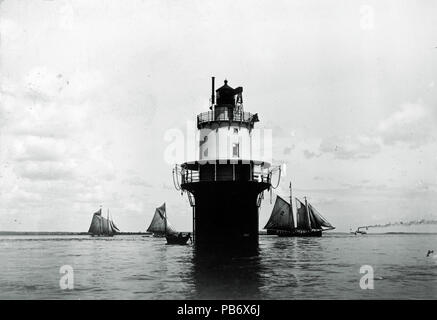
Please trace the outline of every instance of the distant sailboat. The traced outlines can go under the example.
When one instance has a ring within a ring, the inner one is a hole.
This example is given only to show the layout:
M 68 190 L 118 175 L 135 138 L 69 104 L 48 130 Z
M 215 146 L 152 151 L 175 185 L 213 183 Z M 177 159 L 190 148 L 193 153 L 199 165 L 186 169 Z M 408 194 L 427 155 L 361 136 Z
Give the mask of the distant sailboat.
M 95 212 L 92 219 L 90 227 L 88 231 L 92 236 L 112 236 L 115 234 L 120 232 L 120 231 L 114 223 L 109 217 L 109 210 L 108 208 L 107 218 L 102 217 L 102 210 L 100 207 L 99 211 Z
M 166 217 L 166 204 L 164 203 L 163 205 L 155 209 L 155 213 L 153 218 L 147 230 L 148 232 L 152 232 L 154 237 L 165 237 L 167 232 L 168 233 L 177 233 L 177 232 L 171 225 L 168 221 Z
M 190 238 L 190 234 L 183 235 L 180 231 L 179 234 L 170 224 L 168 221 L 166 211 L 166 207 L 165 202 L 163 205 L 155 209 L 155 214 L 150 225 L 147 230 L 149 232 L 153 232 L 153 237 L 166 237 L 168 244 L 186 244 Z

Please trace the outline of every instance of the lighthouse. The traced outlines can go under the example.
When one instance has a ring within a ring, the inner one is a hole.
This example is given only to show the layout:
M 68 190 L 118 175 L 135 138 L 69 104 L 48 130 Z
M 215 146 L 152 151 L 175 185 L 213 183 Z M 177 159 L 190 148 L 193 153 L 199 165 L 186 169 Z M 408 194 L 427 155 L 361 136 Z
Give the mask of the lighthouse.
M 215 91 L 214 77 L 212 77 L 211 103 L 208 111 L 201 113 L 197 116 L 197 126 L 199 137 L 198 159 L 177 165 L 174 171 L 177 181 L 177 187 L 187 193 L 193 210 L 193 236 L 196 247 L 210 247 L 210 245 L 253 246 L 258 246 L 259 220 L 259 209 L 263 196 L 263 192 L 271 187 L 271 181 L 272 169 L 270 163 L 252 157 L 255 148 L 253 138 L 254 125 L 259 121 L 257 114 L 246 112 L 243 107 L 243 87 L 232 88 L 225 79 L 222 86 Z

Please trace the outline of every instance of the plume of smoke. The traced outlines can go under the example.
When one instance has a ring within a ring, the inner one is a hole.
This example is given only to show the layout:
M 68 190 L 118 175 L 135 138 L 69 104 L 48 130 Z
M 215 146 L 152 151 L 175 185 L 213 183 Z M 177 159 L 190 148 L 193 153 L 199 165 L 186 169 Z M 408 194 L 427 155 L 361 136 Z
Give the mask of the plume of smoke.
M 384 224 L 378 224 L 367 226 L 365 227 L 372 228 L 381 228 L 393 226 L 404 226 L 423 225 L 437 225 L 437 220 L 422 219 L 418 220 L 415 220 L 404 222 L 405 221 L 391 222 Z

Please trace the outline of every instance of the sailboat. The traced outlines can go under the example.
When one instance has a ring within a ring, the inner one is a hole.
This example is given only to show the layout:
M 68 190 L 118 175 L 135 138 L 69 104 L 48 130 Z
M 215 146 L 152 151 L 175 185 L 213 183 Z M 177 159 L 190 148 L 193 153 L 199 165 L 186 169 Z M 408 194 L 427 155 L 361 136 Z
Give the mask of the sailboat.
M 115 234 L 120 232 L 120 231 L 114 223 L 109 217 L 109 208 L 107 214 L 107 218 L 102 217 L 102 211 L 101 207 L 98 211 L 93 214 L 93 217 L 88 232 L 89 233 L 93 236 L 107 236 L 111 237 Z
M 276 198 L 275 204 L 271 214 L 270 218 L 264 228 L 267 230 L 267 234 L 277 234 L 275 235 L 284 234 L 289 234 L 294 233 L 295 229 L 293 215 L 293 210 L 291 204 L 289 203 L 278 195 Z
M 155 213 L 153 218 L 147 230 L 147 232 L 152 232 L 154 237 L 165 237 L 166 233 L 177 233 L 177 232 L 166 219 L 166 207 L 165 203 L 159 207 L 155 209 Z
M 281 236 L 290 236 L 294 235 L 296 230 L 293 215 L 293 209 L 291 204 L 292 198 L 292 186 L 290 181 L 289 189 L 290 189 L 289 203 L 277 194 L 275 203 L 270 218 L 264 228 L 267 230 L 267 234 L 273 234 Z
M 166 204 L 164 204 L 157 208 L 156 208 L 154 216 L 147 230 L 148 232 L 152 232 L 154 237 L 166 237 L 168 244 L 186 244 L 189 238 L 190 238 L 190 234 L 183 235 L 180 231 L 179 234 L 171 225 L 168 221 L 166 211 Z
M 308 203 L 305 196 L 305 203 L 303 203 L 296 197 L 297 217 L 297 226 L 294 236 L 309 237 L 313 236 L 318 237 L 322 236 L 322 232 L 335 229 L 335 227 L 330 224 L 312 205 Z
M 293 215 L 293 209 L 291 204 L 292 198 L 292 192 L 291 181 L 290 184 L 290 202 L 288 202 L 279 196 L 277 196 L 270 218 L 264 228 L 267 230 L 267 234 L 275 234 L 282 237 L 287 237 L 294 236 L 298 237 L 317 236 L 321 236 L 323 231 L 335 229 L 310 203 L 309 205 L 305 197 L 305 205 L 298 199 L 296 198 L 297 215 L 296 213 L 297 226 L 295 227 Z

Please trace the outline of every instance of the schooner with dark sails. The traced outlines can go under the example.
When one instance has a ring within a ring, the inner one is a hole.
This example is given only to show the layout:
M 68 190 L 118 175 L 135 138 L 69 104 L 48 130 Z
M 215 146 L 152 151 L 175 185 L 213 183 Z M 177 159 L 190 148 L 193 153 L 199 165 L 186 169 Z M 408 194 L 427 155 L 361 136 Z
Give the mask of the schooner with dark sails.
M 109 210 L 108 208 L 107 216 L 106 218 L 102 216 L 102 210 L 100 207 L 99 211 L 95 212 L 92 219 L 91 224 L 88 231 L 92 236 L 107 236 L 111 237 L 116 234 L 120 232 L 120 231 L 114 223 L 112 219 L 109 218 Z
M 296 217 L 296 228 L 295 226 L 293 216 L 293 209 L 291 203 L 292 196 L 291 191 L 291 182 L 290 185 L 290 201 L 289 203 L 277 195 L 276 201 L 271 216 L 264 229 L 267 229 L 267 234 L 276 234 L 282 237 L 288 237 L 292 236 L 299 237 L 318 237 L 322 236 L 322 232 L 325 231 L 335 229 L 311 204 L 309 204 L 305 197 L 305 203 L 303 203 L 297 198 L 295 198 L 297 210 Z
M 281 197 L 277 195 L 274 207 L 271 214 L 270 218 L 264 228 L 267 230 L 267 234 L 284 234 L 293 233 L 295 229 L 294 222 L 293 214 L 293 210 L 291 204 L 292 195 L 291 190 L 291 182 L 290 185 L 290 203 L 289 203 Z
M 322 232 L 335 229 L 335 227 L 330 224 L 310 203 L 308 203 L 305 196 L 305 203 L 303 203 L 296 197 L 297 217 L 297 227 L 295 231 L 295 236 L 314 236 L 318 237 L 322 236 Z
M 153 218 L 147 230 L 148 232 L 152 232 L 154 237 L 166 237 L 168 244 L 186 244 L 190 238 L 190 234 L 183 235 L 180 231 L 179 234 L 170 224 L 168 221 L 166 211 L 166 205 L 165 203 L 159 207 L 155 209 L 155 213 Z
M 166 217 L 166 205 L 165 203 L 159 207 L 155 209 L 155 213 L 153 218 L 147 230 L 147 232 L 152 232 L 154 237 L 165 237 L 166 233 L 177 233 L 176 231 L 171 225 L 168 221 Z

